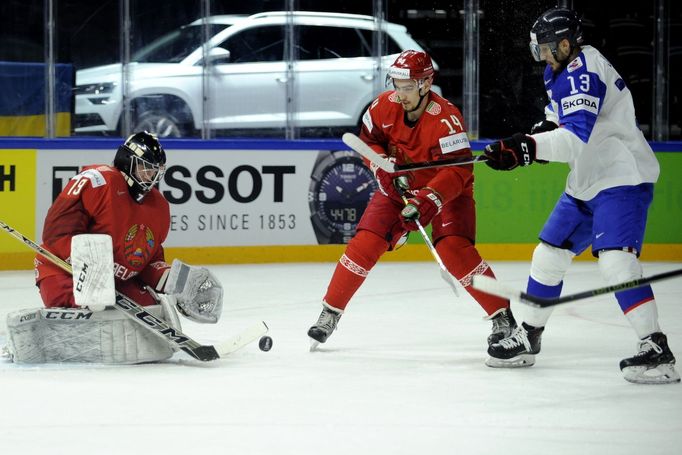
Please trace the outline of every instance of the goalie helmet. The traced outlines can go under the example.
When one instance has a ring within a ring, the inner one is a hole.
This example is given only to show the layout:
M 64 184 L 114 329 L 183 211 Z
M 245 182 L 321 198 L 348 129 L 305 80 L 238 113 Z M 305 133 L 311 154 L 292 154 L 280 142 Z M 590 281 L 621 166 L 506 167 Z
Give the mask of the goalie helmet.
M 434 76 L 434 69 L 432 61 L 429 55 L 422 51 L 410 50 L 405 50 L 398 56 L 393 64 L 388 68 L 387 81 L 391 79 L 411 79 L 417 81 Z
M 130 194 L 137 203 L 141 203 L 147 194 L 162 178 L 165 172 L 166 155 L 164 150 L 155 135 L 144 131 L 132 135 L 119 147 L 114 160 L 114 166 L 121 171 L 128 185 Z
M 559 42 L 566 38 L 572 46 L 580 45 L 583 41 L 583 36 L 581 20 L 575 11 L 563 8 L 553 8 L 544 12 L 536 21 L 532 27 L 530 33 L 530 49 L 535 61 L 541 62 L 540 49 L 540 44 L 550 44 L 550 48 L 556 60 L 556 49 Z

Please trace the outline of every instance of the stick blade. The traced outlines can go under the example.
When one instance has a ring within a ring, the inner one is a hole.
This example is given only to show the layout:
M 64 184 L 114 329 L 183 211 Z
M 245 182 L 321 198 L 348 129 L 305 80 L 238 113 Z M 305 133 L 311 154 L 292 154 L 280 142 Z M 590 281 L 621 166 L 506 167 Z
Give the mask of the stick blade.
M 507 299 L 521 301 L 522 299 L 522 293 L 512 288 L 501 283 L 494 278 L 483 275 L 476 275 L 473 277 L 472 286 L 477 290 L 499 297 Z
M 269 329 L 265 322 L 261 321 L 243 331 L 231 338 L 216 345 L 215 348 L 221 358 L 230 354 L 257 340 L 268 332 Z
M 342 141 L 350 148 L 361 155 L 380 168 L 387 172 L 391 173 L 395 172 L 395 164 L 381 156 L 372 149 L 363 141 L 359 137 L 352 133 L 346 133 L 342 134 Z

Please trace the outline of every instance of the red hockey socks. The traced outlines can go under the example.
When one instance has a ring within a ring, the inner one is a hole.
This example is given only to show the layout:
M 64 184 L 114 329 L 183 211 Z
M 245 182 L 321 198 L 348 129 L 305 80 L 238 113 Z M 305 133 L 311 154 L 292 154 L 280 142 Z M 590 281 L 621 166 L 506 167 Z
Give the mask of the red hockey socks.
M 509 301 L 504 299 L 487 294 L 472 288 L 471 284 L 473 275 L 485 275 L 494 278 L 495 276 L 492 270 L 487 263 L 483 260 L 474 246 L 468 239 L 462 237 L 452 236 L 448 236 L 439 240 L 436 246 L 437 251 L 441 257 L 447 269 L 465 288 L 468 292 L 479 304 L 486 312 L 490 316 L 501 309 L 509 307 Z
M 349 243 L 336 268 L 328 287 L 324 300 L 329 305 L 340 310 L 344 310 L 351 298 L 364 281 L 371 269 L 388 248 L 388 242 L 375 234 L 366 230 L 360 230 Z

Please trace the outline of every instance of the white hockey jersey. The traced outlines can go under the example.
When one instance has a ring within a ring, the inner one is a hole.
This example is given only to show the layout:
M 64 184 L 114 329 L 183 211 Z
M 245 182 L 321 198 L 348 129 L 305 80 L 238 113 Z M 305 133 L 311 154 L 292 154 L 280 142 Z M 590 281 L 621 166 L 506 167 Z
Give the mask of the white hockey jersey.
M 566 185 L 566 193 L 580 200 L 590 200 L 602 190 L 618 186 L 656 182 L 659 174 L 659 164 L 636 122 L 632 96 L 624 81 L 613 67 L 599 51 L 590 46 L 584 46 L 578 56 L 560 73 L 555 75 L 548 64 L 545 70 L 544 79 L 550 103 L 545 110 L 547 118 L 561 127 L 552 131 L 533 135 L 537 145 L 536 159 L 568 163 L 570 170 Z

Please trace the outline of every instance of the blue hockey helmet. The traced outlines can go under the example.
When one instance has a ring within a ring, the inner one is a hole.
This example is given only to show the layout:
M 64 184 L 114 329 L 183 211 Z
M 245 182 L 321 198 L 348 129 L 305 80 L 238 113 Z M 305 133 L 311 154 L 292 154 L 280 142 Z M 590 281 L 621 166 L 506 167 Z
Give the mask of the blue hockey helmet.
M 535 61 L 541 62 L 540 48 L 540 44 L 549 44 L 553 55 L 556 59 L 556 51 L 558 43 L 566 38 L 572 46 L 580 45 L 583 41 L 583 34 L 581 21 L 576 12 L 572 10 L 563 8 L 553 8 L 544 12 L 536 21 L 532 27 L 530 33 L 530 50 Z

